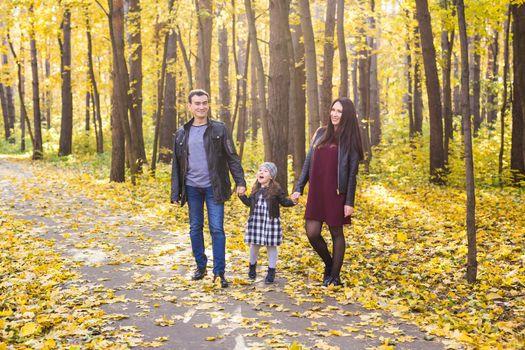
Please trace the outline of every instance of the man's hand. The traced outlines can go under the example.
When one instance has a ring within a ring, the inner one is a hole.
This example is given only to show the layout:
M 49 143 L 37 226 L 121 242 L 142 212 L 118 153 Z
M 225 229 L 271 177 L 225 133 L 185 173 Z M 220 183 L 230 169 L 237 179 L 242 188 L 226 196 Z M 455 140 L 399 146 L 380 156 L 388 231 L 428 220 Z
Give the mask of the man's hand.
M 171 200 L 171 204 L 175 204 L 178 205 L 181 203 L 177 200 Z
M 345 205 L 344 208 L 344 217 L 348 217 L 352 215 L 354 211 L 354 207 L 347 205 Z
M 298 202 L 299 197 L 301 196 L 300 192 L 296 192 L 292 193 L 291 197 L 290 197 L 293 202 L 297 204 Z
M 237 186 L 236 189 L 236 194 L 240 196 L 245 195 L 246 191 L 246 187 L 244 186 Z

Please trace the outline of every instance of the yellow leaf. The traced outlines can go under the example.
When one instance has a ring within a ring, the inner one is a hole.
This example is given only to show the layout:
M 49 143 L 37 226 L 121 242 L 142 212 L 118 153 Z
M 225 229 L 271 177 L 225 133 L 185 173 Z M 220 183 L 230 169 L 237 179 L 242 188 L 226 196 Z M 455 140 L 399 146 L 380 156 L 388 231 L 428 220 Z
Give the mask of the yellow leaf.
M 466 342 L 473 343 L 473 339 L 470 336 L 463 332 L 457 339 L 458 340 Z
M 33 322 L 31 322 L 26 324 L 21 328 L 20 333 L 21 336 L 26 337 L 31 335 L 39 331 L 39 325 Z
M 498 299 L 502 298 L 500 297 L 502 296 L 497 293 L 491 292 L 493 293 L 490 293 L 485 297 L 489 300 L 493 300 Z
M 6 350 L 7 348 L 7 344 L 3 342 L 0 342 L 0 350 Z
M 44 346 L 48 348 L 49 349 L 50 349 L 56 348 L 56 343 L 54 339 L 47 339 L 45 340 L 44 341 Z
M 330 330 L 327 332 L 331 335 L 336 336 L 342 336 L 343 334 L 344 333 L 338 330 Z
M 406 233 L 404 232 L 397 232 L 397 240 L 401 242 L 404 242 L 408 240 L 408 237 Z
M 288 350 L 302 350 L 302 346 L 298 344 L 298 343 L 294 341 L 291 345 L 291 346 L 288 347 Z
M 0 317 L 5 316 L 9 316 L 13 314 L 11 313 L 13 313 L 11 309 L 5 309 L 7 310 L 0 311 Z

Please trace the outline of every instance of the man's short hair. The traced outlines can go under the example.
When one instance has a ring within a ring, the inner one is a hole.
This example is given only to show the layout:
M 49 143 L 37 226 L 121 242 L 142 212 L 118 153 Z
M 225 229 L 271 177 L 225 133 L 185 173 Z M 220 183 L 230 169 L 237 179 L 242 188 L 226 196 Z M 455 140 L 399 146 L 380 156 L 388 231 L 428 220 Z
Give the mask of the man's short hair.
M 205 90 L 201 89 L 193 89 L 195 90 L 191 90 L 188 97 L 188 103 L 192 104 L 192 97 L 195 96 L 204 96 L 204 95 L 208 97 L 209 100 L 210 96 L 209 95 Z

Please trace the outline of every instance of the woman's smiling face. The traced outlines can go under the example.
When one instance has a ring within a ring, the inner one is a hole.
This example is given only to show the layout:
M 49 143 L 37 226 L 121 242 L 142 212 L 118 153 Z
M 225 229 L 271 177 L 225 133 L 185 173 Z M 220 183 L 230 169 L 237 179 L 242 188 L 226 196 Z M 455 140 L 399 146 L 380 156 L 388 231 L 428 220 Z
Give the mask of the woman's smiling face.
M 343 112 L 343 108 L 342 104 L 338 101 L 333 104 L 333 105 L 330 112 L 330 118 L 334 128 L 337 128 L 340 124 Z

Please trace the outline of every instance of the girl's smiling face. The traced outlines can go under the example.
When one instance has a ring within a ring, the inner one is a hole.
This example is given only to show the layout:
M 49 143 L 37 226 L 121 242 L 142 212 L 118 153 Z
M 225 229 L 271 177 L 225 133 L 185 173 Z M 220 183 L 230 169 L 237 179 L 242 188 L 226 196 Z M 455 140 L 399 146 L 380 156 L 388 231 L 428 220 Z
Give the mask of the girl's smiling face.
M 272 178 L 269 171 L 264 167 L 260 167 L 257 173 L 257 180 L 260 184 L 263 187 L 267 187 L 272 179 Z

